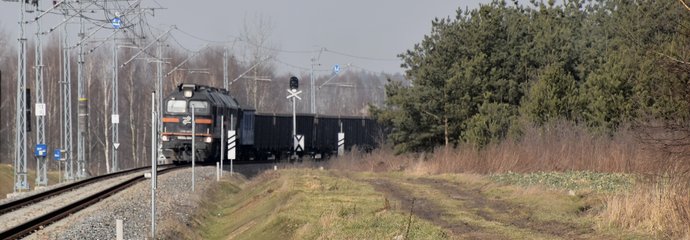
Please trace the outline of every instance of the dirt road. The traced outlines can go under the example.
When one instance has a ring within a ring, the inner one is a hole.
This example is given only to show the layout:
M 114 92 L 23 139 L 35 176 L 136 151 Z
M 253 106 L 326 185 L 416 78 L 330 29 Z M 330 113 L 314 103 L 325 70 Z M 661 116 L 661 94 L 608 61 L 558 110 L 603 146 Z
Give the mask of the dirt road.
M 431 222 L 447 231 L 451 239 L 576 239 L 607 238 L 612 236 L 599 236 L 593 228 L 593 223 L 582 216 L 586 206 L 581 206 L 574 208 L 564 208 L 549 209 L 549 205 L 541 206 L 535 206 L 527 200 L 516 197 L 511 193 L 484 186 L 439 178 L 394 178 L 382 177 L 367 180 L 374 188 L 396 203 L 393 207 L 401 211 L 410 212 L 420 218 Z M 575 205 L 581 204 L 576 197 L 564 196 L 558 201 L 570 201 Z

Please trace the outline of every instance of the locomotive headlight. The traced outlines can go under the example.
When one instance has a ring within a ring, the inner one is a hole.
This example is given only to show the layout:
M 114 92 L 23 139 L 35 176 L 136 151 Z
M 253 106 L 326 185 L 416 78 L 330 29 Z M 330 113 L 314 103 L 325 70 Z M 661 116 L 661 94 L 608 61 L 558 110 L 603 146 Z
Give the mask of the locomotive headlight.
M 161 141 L 169 141 L 169 140 L 168 136 L 164 135 L 161 137 Z
M 197 86 L 193 84 L 181 84 L 180 86 L 180 90 L 184 92 L 183 93 L 184 97 L 189 98 L 193 96 L 193 91 L 197 89 Z
M 204 142 L 209 143 L 213 142 L 212 141 L 212 138 L 210 137 L 206 137 L 204 140 Z

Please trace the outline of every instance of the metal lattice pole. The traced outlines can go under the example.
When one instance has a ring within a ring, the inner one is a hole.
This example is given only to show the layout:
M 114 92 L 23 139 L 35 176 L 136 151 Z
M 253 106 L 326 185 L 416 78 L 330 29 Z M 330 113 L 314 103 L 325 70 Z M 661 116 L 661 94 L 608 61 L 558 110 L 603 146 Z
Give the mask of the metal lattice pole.
M 18 63 L 16 97 L 16 101 L 15 136 L 15 161 L 14 167 L 15 177 L 14 192 L 29 189 L 27 178 L 26 139 L 26 88 L 26 39 L 24 35 L 24 18 L 25 6 L 24 2 L 20 2 L 20 17 L 19 26 L 20 28 L 18 42 L 19 42 L 18 51 Z
M 60 30 L 58 38 L 59 44 L 58 50 L 60 57 L 59 64 L 61 68 L 59 74 L 58 81 L 59 93 L 58 98 L 59 96 L 59 106 L 61 110 L 64 105 L 62 95 L 63 93 L 63 83 L 62 79 L 64 75 L 64 59 L 63 50 L 64 52 L 63 46 L 64 47 L 63 43 L 64 31 Z M 58 146 L 61 153 L 61 158 L 64 157 L 64 147 L 65 143 L 64 138 L 65 133 L 64 132 L 64 127 L 65 122 L 64 120 L 63 113 L 58 113 L 59 118 L 58 123 L 60 131 L 59 137 L 60 139 L 60 143 Z M 59 169 L 58 174 L 62 174 L 61 163 L 61 161 L 57 163 Z M 59 183 L 62 183 L 63 175 L 59 175 Z M 58 159 L 56 160 L 62 160 Z
M 44 103 L 43 82 L 43 57 L 40 18 L 36 17 L 36 36 L 35 59 L 35 76 L 36 112 L 36 144 L 45 144 L 45 121 L 46 107 Z M 36 156 L 37 163 L 36 186 L 47 186 L 48 181 L 47 178 L 47 162 L 45 156 Z M 41 12 L 36 4 L 36 13 L 40 16 Z
M 312 114 L 316 114 L 317 110 L 316 104 L 316 90 L 315 83 L 314 70 L 314 66 L 321 66 L 318 62 L 322 53 L 325 49 L 326 48 L 320 48 L 317 56 L 311 58 L 311 62 L 310 83 L 310 109 Z
M 70 67 L 71 63 L 70 58 L 67 25 L 64 25 L 63 56 L 63 80 L 61 85 L 63 117 L 63 145 L 65 164 L 65 180 L 74 180 L 74 163 L 72 155 L 72 125 L 73 121 L 72 117 L 71 92 L 71 69 Z

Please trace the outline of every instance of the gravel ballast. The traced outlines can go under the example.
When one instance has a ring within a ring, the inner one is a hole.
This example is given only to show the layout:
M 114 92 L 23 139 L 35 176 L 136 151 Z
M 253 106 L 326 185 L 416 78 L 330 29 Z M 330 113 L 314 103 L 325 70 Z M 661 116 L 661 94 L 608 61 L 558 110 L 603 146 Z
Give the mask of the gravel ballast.
M 27 238 L 28 239 L 115 239 L 116 233 L 116 219 L 123 219 L 124 231 L 124 239 L 150 239 L 151 211 L 150 207 L 151 197 L 150 180 L 146 180 L 131 187 L 71 216 L 49 226 Z M 156 194 L 157 236 L 166 231 L 165 227 L 173 227 L 179 224 L 189 225 L 192 221 L 191 217 L 197 209 L 206 191 L 215 184 L 216 174 L 214 167 L 197 167 L 195 173 L 195 189 L 193 193 L 191 179 L 192 174 L 191 167 L 159 175 Z
M 65 182 L 58 183 L 56 184 L 38 188 L 27 192 L 11 193 L 2 197 L 6 197 L 7 198 L 0 199 L 0 204 L 5 204 L 14 201 L 29 197 L 38 194 L 43 193 L 43 192 L 69 184 L 73 183 L 73 181 L 63 181 Z
M 75 201 L 79 200 L 120 183 L 124 181 L 135 177 L 133 173 L 129 175 L 121 176 L 90 184 L 86 186 L 56 196 L 21 208 L 12 212 L 2 215 L 2 218 L 7 218 L 7 221 L 0 221 L 0 231 L 6 231 L 11 227 L 15 227 L 20 224 L 48 213 L 54 211 Z

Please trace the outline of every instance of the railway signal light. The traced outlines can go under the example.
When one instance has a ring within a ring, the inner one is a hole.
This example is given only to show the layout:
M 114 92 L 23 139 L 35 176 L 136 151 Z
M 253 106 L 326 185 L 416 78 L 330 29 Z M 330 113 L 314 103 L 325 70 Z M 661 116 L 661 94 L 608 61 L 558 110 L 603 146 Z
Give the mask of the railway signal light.
M 297 77 L 293 76 L 290 78 L 289 85 L 291 90 L 295 90 L 298 89 L 299 81 Z

